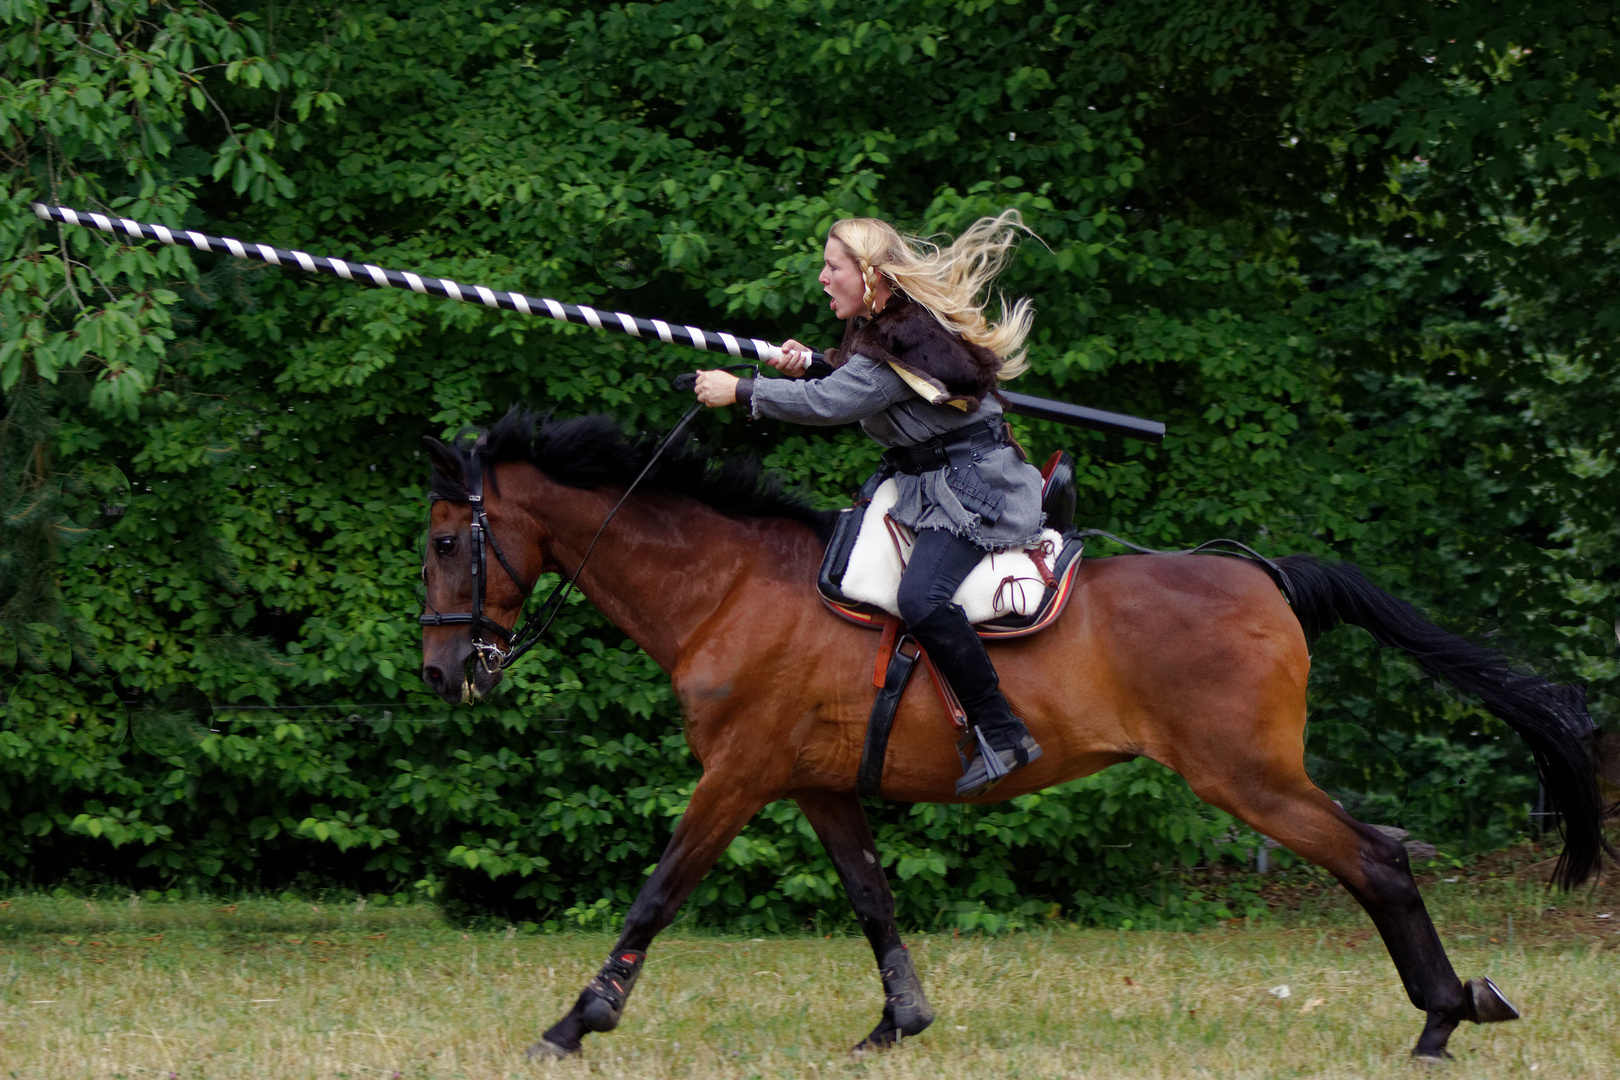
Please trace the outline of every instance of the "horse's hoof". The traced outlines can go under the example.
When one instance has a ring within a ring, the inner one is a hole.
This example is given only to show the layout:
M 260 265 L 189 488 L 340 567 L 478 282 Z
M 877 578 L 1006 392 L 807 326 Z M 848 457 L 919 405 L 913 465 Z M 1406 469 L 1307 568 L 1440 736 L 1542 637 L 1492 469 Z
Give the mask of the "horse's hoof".
M 540 1061 L 561 1060 L 578 1053 L 578 1048 L 570 1050 L 556 1044 L 543 1037 L 539 1042 L 529 1048 L 526 1053 L 526 1060 L 533 1062 Z
M 1502 1022 L 1520 1019 L 1520 1014 L 1487 976 L 1467 980 L 1464 986 L 1469 998 L 1472 1010 L 1471 1019 L 1478 1023 Z
M 868 1053 L 888 1049 L 898 1045 L 902 1040 L 902 1033 L 885 1018 L 869 1035 L 849 1050 L 852 1058 L 860 1058 Z
M 1425 1053 L 1421 1054 L 1414 1051 L 1410 1059 L 1414 1066 L 1422 1068 L 1437 1068 L 1447 1065 L 1452 1058 L 1451 1053 L 1443 1051 L 1438 1055 Z
M 927 1028 L 933 1021 L 932 1011 L 924 1001 L 922 1010 L 895 1007 L 892 998 L 883 1018 L 868 1036 L 850 1050 L 852 1056 L 859 1057 L 870 1051 L 887 1049 L 899 1045 L 903 1039 L 912 1038 Z
M 850 1057 L 858 1059 L 873 1051 L 881 1049 L 893 1044 L 894 1039 L 887 1043 L 875 1041 L 876 1030 L 854 1046 L 849 1051 Z

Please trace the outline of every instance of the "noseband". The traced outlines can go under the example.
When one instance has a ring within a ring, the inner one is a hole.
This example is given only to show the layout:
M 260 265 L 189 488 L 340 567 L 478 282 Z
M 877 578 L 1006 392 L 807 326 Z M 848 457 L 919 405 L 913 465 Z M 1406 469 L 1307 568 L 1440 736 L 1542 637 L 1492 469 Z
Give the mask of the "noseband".
M 417 617 L 422 626 L 470 625 L 473 649 L 479 666 L 492 673 L 507 668 L 541 640 L 579 578 L 599 538 L 632 493 L 704 405 L 696 401 L 660 441 L 644 465 L 598 528 L 573 575 L 556 587 L 541 606 L 517 629 L 509 632 L 484 613 L 488 569 L 485 542 L 527 600 L 530 591 L 510 565 L 488 521 L 483 502 L 483 462 L 476 446 L 468 455 L 466 484 L 471 512 L 471 551 L 472 611 L 442 614 L 423 598 L 428 610 Z M 682 375 L 675 379 L 676 389 L 689 389 L 696 376 Z M 723 370 L 747 369 L 758 375 L 757 365 L 732 365 Z M 487 629 L 500 639 L 499 643 L 485 640 L 482 633 Z M 425 551 L 422 575 L 426 586 L 427 570 Z M 432 496 L 432 502 L 441 501 L 442 496 Z

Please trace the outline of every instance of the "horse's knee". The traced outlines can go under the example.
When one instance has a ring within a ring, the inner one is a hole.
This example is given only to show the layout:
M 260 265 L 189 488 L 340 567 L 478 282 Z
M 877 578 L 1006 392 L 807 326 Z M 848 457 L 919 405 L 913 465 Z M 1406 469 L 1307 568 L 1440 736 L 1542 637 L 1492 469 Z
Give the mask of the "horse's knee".
M 654 937 L 672 922 L 679 906 L 668 881 L 656 873 L 643 884 L 642 889 L 626 912 L 620 934 L 619 943 L 621 947 L 644 950 L 649 947 Z

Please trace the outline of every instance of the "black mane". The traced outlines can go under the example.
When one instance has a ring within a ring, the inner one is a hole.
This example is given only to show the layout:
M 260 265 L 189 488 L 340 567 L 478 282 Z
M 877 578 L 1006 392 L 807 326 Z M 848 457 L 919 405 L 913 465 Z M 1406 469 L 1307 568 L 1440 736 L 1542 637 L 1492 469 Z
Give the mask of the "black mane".
M 512 460 L 533 464 L 553 480 L 571 487 L 587 489 L 607 484 L 627 485 L 644 469 L 659 441 L 656 436 L 629 437 L 612 418 L 600 414 L 555 422 L 521 406 L 514 406 L 491 429 L 459 438 L 451 448 L 467 462 L 477 452 L 487 466 Z M 753 456 L 717 457 L 688 441 L 667 449 L 641 486 L 691 497 L 729 516 L 781 517 L 809 525 L 824 542 L 829 538 L 836 513 L 813 509 L 806 500 L 783 493 L 779 479 L 765 472 Z M 435 497 L 465 503 L 469 495 L 461 482 L 435 469 L 431 489 Z

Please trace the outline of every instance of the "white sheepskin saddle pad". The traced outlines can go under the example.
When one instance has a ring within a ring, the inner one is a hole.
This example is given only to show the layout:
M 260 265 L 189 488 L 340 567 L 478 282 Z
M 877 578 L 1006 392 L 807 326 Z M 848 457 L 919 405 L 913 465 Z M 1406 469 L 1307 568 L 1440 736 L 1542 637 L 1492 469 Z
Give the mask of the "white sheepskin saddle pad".
M 1047 528 L 1038 544 L 1031 549 L 987 553 L 958 589 L 952 600 L 964 610 L 970 623 L 977 624 L 1013 615 L 1032 615 L 1043 600 L 1046 588 L 1045 580 L 1031 553 L 1040 554 L 1049 572 L 1064 543 L 1059 532 Z M 892 478 L 880 484 L 868 506 L 839 588 L 848 599 L 871 604 L 898 616 L 897 596 L 900 580 L 915 541 L 912 531 L 886 516 L 897 499 L 898 487 Z

